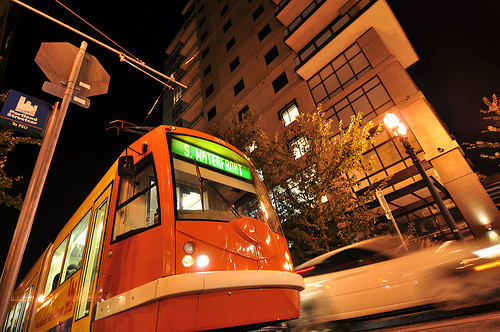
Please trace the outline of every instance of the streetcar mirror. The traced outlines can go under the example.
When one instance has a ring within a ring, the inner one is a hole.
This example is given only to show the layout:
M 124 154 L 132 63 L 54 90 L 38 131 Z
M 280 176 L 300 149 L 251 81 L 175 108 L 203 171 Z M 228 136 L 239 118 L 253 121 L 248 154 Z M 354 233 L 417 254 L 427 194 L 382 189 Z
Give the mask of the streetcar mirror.
M 133 156 L 123 156 L 119 158 L 118 165 L 118 175 L 121 177 L 134 175 L 134 161 Z

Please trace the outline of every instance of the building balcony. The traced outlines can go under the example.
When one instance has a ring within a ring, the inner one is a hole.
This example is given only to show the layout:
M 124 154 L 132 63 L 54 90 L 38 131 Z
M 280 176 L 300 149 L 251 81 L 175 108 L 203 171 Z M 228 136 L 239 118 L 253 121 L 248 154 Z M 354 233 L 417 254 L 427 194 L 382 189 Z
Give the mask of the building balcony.
M 316 7 L 306 15 L 302 15 L 303 19 L 291 30 L 288 26 L 289 34 L 285 39 L 286 44 L 294 50 L 298 55 L 296 59 L 297 66 L 294 70 L 304 79 L 308 79 L 353 43 L 370 28 L 374 28 L 391 53 L 395 55 L 405 69 L 417 61 L 418 57 L 395 16 L 385 0 L 353 0 L 346 2 L 342 2 L 331 0 L 322 1 L 316 0 Z M 285 12 L 293 0 L 280 12 Z

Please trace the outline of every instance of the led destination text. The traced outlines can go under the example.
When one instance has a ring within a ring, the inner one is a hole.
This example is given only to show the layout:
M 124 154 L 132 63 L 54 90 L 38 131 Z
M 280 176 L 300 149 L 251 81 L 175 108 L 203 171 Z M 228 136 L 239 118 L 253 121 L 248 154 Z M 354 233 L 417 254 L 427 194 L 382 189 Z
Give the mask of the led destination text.
M 174 153 L 196 160 L 196 161 L 213 167 L 218 169 L 244 178 L 251 179 L 250 171 L 248 167 L 227 159 L 218 155 L 172 138 L 172 149 Z

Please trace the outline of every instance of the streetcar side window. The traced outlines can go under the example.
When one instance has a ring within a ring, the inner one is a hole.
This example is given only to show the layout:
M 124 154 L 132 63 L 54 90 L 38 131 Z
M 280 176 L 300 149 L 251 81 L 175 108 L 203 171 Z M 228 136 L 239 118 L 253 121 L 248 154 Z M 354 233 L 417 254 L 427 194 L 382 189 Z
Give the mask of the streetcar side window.
M 64 256 L 68 239 L 67 236 L 64 240 L 57 248 L 54 252 L 51 262 L 47 279 L 44 292 L 44 295 L 47 295 L 57 288 L 58 283 Z
M 62 283 L 65 281 L 80 269 L 82 261 L 88 227 L 91 214 L 90 209 L 88 212 L 77 225 L 73 230 L 70 235 L 67 254 L 65 259 L 64 266 L 62 272 L 62 277 L 60 283 Z
M 137 170 L 133 175 L 120 177 L 120 182 L 119 195 L 112 240 L 115 241 L 134 235 L 160 223 L 156 173 L 153 164 L 152 160 L 145 165 Z

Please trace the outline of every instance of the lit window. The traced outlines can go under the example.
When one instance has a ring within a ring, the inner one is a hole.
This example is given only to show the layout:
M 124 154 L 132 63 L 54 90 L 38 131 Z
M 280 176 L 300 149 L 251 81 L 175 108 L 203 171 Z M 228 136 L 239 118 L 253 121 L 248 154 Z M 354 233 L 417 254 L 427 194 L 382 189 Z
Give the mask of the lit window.
M 302 137 L 290 143 L 292 148 L 296 160 L 297 159 L 301 157 L 306 154 L 309 148 L 309 145 L 307 139 L 303 137 Z
M 173 98 L 173 105 L 177 104 L 177 102 L 181 99 L 182 95 L 182 88 L 177 89 L 174 93 Z
M 292 101 L 292 103 L 288 105 L 283 109 L 281 110 L 280 115 L 281 119 L 282 119 L 285 126 L 287 126 L 293 122 L 299 114 L 299 111 L 296 103 Z

